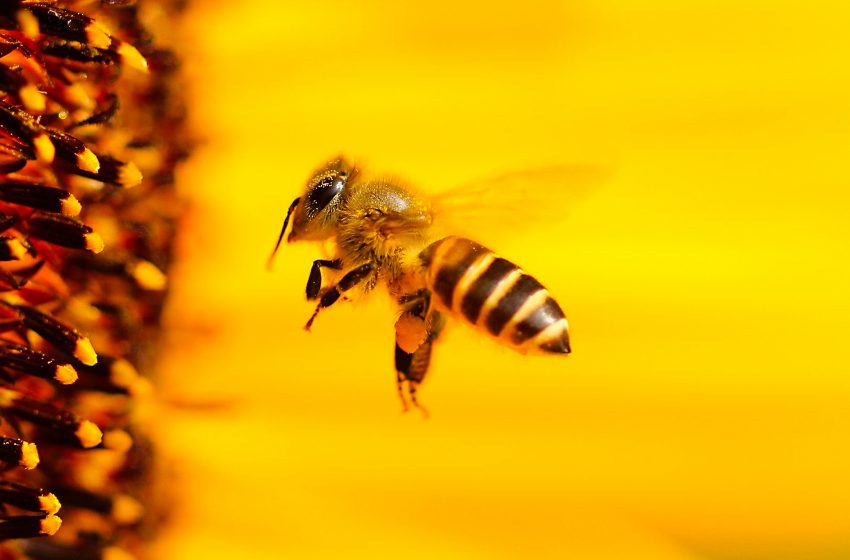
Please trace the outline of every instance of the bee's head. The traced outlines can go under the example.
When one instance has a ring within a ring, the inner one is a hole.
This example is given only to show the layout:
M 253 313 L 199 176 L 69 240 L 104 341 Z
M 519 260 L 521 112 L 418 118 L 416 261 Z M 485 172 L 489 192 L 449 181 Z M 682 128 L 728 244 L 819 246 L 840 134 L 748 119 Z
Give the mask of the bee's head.
M 356 172 L 355 168 L 344 159 L 340 157 L 329 162 L 314 172 L 307 181 L 306 190 L 294 208 L 292 229 L 287 239 L 288 242 L 304 240 L 322 240 L 332 236 L 335 230 L 337 214 L 346 186 Z
M 308 180 L 304 194 L 293 201 L 289 208 L 275 248 L 269 261 L 269 266 L 282 240 L 291 216 L 293 225 L 287 240 L 289 242 L 305 240 L 323 240 L 332 236 L 335 232 L 338 211 L 346 186 L 357 172 L 356 168 L 343 158 L 339 157 L 329 162 L 314 172 Z

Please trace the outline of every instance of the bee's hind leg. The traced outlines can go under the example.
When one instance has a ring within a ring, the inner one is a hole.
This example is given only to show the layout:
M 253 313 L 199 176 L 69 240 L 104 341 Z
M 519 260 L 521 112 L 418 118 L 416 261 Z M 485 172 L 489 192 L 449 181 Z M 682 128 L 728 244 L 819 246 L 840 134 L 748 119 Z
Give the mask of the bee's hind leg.
M 414 305 L 402 314 L 396 324 L 395 366 L 397 375 L 397 385 L 399 394 L 404 410 L 408 410 L 407 400 L 404 393 L 405 385 L 407 396 L 414 407 L 419 409 L 427 418 L 428 412 L 417 400 L 417 391 L 419 386 L 424 380 L 430 365 L 432 348 L 442 329 L 444 323 L 441 315 L 436 310 L 430 310 L 424 318 L 418 315 L 417 311 L 424 315 L 424 311 L 422 307 Z M 409 329 L 415 329 L 416 319 L 420 321 L 424 339 L 413 352 L 407 352 L 400 344 L 400 340 L 410 336 Z
M 414 408 L 419 409 L 426 418 L 429 412 L 417 401 L 417 392 L 419 385 L 423 382 L 429 367 L 432 348 L 432 340 L 427 340 L 413 353 L 407 353 L 396 344 L 396 361 L 397 383 L 398 392 L 404 411 L 408 412 L 408 399 Z
M 399 353 L 401 350 L 396 344 L 396 378 L 398 397 L 401 402 L 402 406 L 402 412 L 408 412 L 409 406 L 405 395 L 404 386 L 406 380 L 403 374 L 399 370 L 398 359 Z
M 375 264 L 370 262 L 359 266 L 351 270 L 344 275 L 337 284 L 328 288 L 320 298 L 318 306 L 306 324 L 304 329 L 309 331 L 315 319 L 320 311 L 334 304 L 344 292 L 348 291 L 372 276 L 375 270 Z

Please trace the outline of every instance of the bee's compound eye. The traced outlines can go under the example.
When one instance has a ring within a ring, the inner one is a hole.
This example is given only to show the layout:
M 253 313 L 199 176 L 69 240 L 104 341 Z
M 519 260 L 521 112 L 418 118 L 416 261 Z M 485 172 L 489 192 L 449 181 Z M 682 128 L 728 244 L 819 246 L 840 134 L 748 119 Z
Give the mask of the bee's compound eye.
M 336 177 L 325 177 L 308 193 L 306 203 L 307 207 L 311 212 L 315 214 L 319 212 L 329 205 L 343 190 L 346 183 L 343 177 L 340 176 Z

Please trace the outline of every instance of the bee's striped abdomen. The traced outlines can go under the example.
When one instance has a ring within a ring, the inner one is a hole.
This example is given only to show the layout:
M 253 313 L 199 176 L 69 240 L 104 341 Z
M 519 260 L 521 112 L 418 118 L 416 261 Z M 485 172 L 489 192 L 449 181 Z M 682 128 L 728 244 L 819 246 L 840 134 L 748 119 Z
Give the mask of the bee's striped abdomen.
M 500 257 L 482 245 L 463 238 L 448 237 L 431 245 L 422 252 L 420 257 L 426 269 L 427 284 L 438 305 L 448 310 L 504 343 L 522 351 L 538 351 L 560 353 L 570 353 L 567 322 L 562 310 L 541 284 L 514 264 Z

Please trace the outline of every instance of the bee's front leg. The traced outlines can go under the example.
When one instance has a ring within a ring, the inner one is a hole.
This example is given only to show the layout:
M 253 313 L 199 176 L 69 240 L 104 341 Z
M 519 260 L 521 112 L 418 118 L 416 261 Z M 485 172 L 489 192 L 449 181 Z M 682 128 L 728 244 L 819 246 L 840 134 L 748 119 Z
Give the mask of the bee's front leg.
M 305 325 L 305 330 L 309 331 L 316 317 L 321 310 L 331 306 L 339 299 L 342 294 L 371 277 L 375 272 L 376 267 L 375 263 L 370 262 L 359 266 L 351 270 L 344 275 L 336 285 L 330 287 L 323 293 L 313 314 Z
M 313 262 L 306 287 L 306 296 L 308 301 L 312 301 L 318 298 L 322 284 L 322 279 L 321 268 L 324 267 L 334 270 L 340 270 L 343 262 L 339 259 L 329 260 L 320 259 Z

